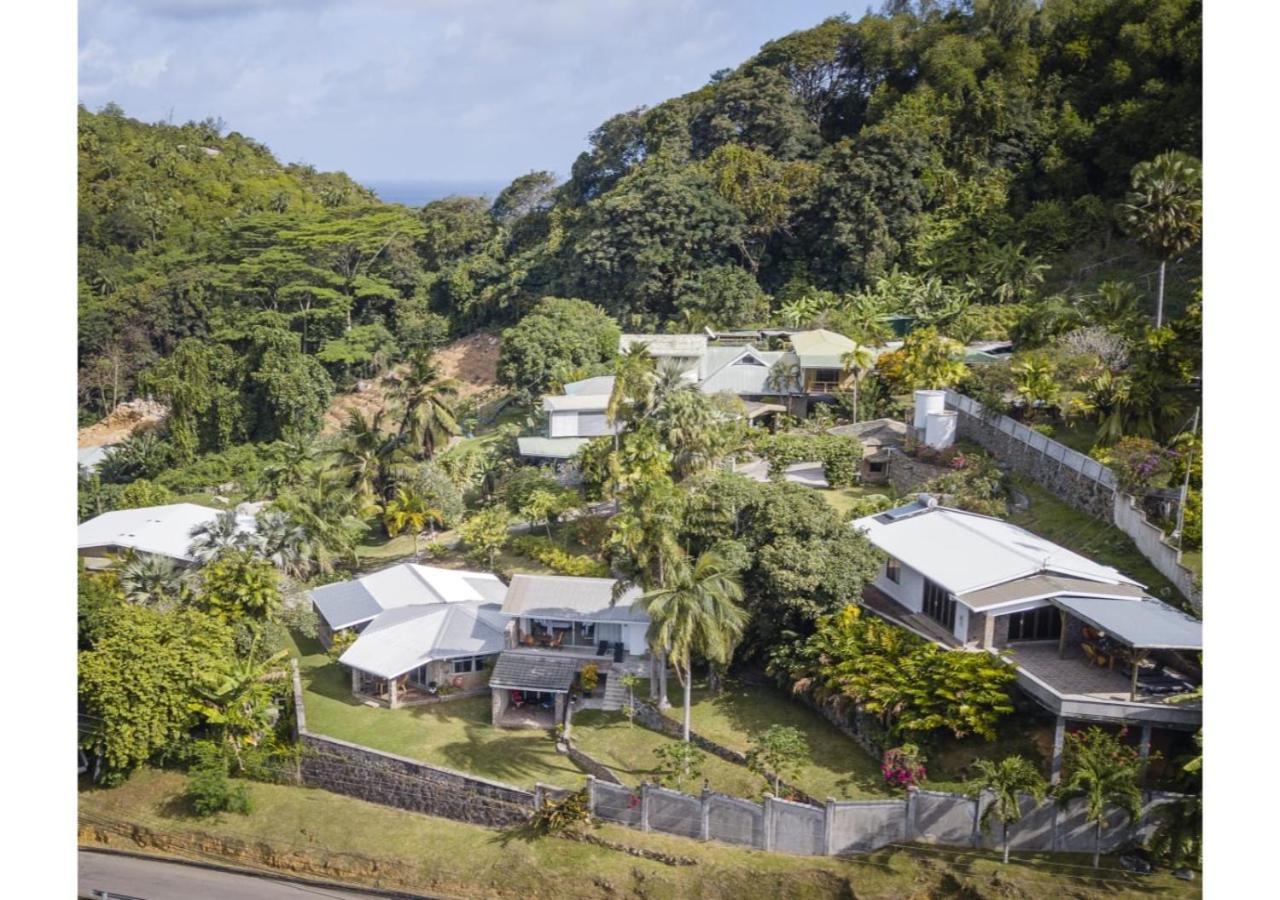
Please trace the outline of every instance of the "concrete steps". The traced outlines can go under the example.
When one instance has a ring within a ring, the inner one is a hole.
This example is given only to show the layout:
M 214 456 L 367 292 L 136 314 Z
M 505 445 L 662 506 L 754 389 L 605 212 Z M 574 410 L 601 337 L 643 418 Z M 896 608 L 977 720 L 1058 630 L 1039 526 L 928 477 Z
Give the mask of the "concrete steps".
M 622 709 L 627 699 L 627 689 L 621 682 L 621 673 L 611 670 L 607 675 L 605 682 L 605 689 L 602 701 L 601 708 L 606 711 L 614 711 Z

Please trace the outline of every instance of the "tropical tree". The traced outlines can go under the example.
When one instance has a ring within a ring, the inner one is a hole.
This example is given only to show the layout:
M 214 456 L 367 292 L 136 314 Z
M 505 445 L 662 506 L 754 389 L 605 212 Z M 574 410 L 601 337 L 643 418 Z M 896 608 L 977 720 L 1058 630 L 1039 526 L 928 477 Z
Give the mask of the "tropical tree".
M 1014 376 L 1014 386 L 1017 393 L 1026 403 L 1027 419 L 1033 419 L 1039 408 L 1053 403 L 1060 395 L 1060 386 L 1057 380 L 1057 367 L 1049 357 L 1040 352 L 1027 354 L 1012 364 L 1011 369 Z
M 236 761 L 237 770 L 244 769 L 243 752 L 245 747 L 257 744 L 270 729 L 273 700 L 272 682 L 277 682 L 286 675 L 281 664 L 289 655 L 287 650 L 281 650 L 263 659 L 256 658 L 257 641 L 256 637 L 245 656 L 232 658 L 224 666 L 202 673 L 196 688 L 196 711 L 221 732 L 223 742 Z
M 226 550 L 201 569 L 201 586 L 197 596 L 197 604 L 207 612 L 224 621 L 234 622 L 243 620 L 264 621 L 274 619 L 278 614 L 282 601 L 277 570 L 248 549 Z
M 901 372 L 899 378 L 904 388 L 913 389 L 935 389 L 951 387 L 966 377 L 968 370 L 962 360 L 963 347 L 959 342 L 944 336 L 932 327 L 914 331 L 906 338 L 901 349 Z
M 701 776 L 708 754 L 685 740 L 685 742 L 665 743 L 653 749 L 658 760 L 657 773 L 660 780 L 672 785 L 678 790 L 683 790 L 687 785 L 692 786 Z
M 774 724 L 763 732 L 750 738 L 751 747 L 746 756 L 747 768 L 766 779 L 776 797 L 781 795 L 781 783 L 784 778 L 794 781 L 798 777 L 810 755 L 810 746 L 804 734 L 797 727 Z
M 267 508 L 258 513 L 255 520 L 256 527 L 254 550 L 288 576 L 301 579 L 307 577 L 318 565 L 317 556 L 320 551 L 313 543 L 305 527 L 280 508 Z
M 406 530 L 413 534 L 415 559 L 419 554 L 419 540 L 422 532 L 437 524 L 443 524 L 443 514 L 438 508 L 430 507 L 423 496 L 410 488 L 398 487 L 394 497 L 386 505 L 383 517 L 384 526 L 389 537 L 394 537 Z
M 307 535 L 311 567 L 322 573 L 332 572 L 335 558 L 346 557 L 354 567 L 358 563 L 357 544 L 360 537 L 367 529 L 364 518 L 369 509 L 368 503 L 346 484 L 346 473 L 331 467 L 315 469 L 303 484 L 281 495 L 275 505 L 301 527 Z
M 552 538 L 550 526 L 552 519 L 573 507 L 577 496 L 565 491 L 555 491 L 539 488 L 531 492 L 520 508 L 520 512 L 533 524 L 540 522 L 544 525 L 548 539 Z
M 765 384 L 770 390 L 781 394 L 790 393 L 799 389 L 800 377 L 800 367 L 798 363 L 782 357 L 772 365 Z
M 633 342 L 621 353 L 615 363 L 615 373 L 613 386 L 606 409 L 606 416 L 609 422 L 616 426 L 630 423 L 651 406 L 656 376 L 656 362 L 644 342 Z M 616 431 L 613 445 L 617 450 L 619 438 Z
M 186 581 L 183 571 L 179 569 L 171 558 L 156 554 L 134 553 L 123 560 L 118 567 L 119 583 L 127 602 L 159 609 L 172 608 L 182 602 L 186 593 Z
M 667 649 L 684 692 L 683 737 L 685 742 L 690 741 L 692 693 L 692 659 L 695 652 L 711 661 L 726 664 L 746 628 L 747 615 L 741 607 L 742 591 L 739 577 L 718 553 L 707 550 L 691 566 L 685 558 L 676 562 L 666 583 L 645 593 L 638 601 L 638 606 L 649 616 L 657 644 Z
M 474 513 L 459 526 L 459 534 L 475 560 L 483 560 L 491 570 L 496 566 L 497 555 L 507 544 L 510 538 L 511 514 L 504 505 L 494 504 Z
M 987 287 L 995 301 L 999 303 L 1013 303 L 1028 299 L 1039 285 L 1043 283 L 1045 274 L 1049 267 L 1038 255 L 1026 253 L 1025 243 L 1005 243 L 988 249 L 979 262 L 979 270 Z
M 1021 795 L 1029 795 L 1037 805 L 1044 799 L 1049 787 L 1035 765 L 1017 754 L 997 761 L 981 758 L 974 762 L 975 776 L 969 780 L 970 794 L 979 800 L 984 792 L 992 796 L 982 815 L 979 825 L 988 831 L 993 821 L 999 821 L 1002 829 L 1001 840 L 1004 864 L 1008 864 L 1010 849 L 1008 835 L 1009 824 L 1019 821 L 1022 815 Z
M 240 527 L 235 509 L 229 509 L 220 512 L 213 520 L 194 527 L 190 532 L 191 542 L 187 551 L 196 562 L 203 565 L 226 551 L 243 549 L 249 546 L 252 541 L 252 533 Z
M 852 407 L 853 419 L 856 424 L 858 416 L 859 402 L 858 397 L 859 389 L 863 380 L 870 372 L 874 366 L 874 355 L 870 348 L 857 344 L 853 349 L 846 352 L 841 356 L 842 368 L 842 373 L 852 386 Z
M 1200 240 L 1202 224 L 1202 168 L 1199 160 L 1183 151 L 1168 151 L 1134 167 L 1131 176 L 1131 191 L 1120 208 L 1121 221 L 1139 243 L 1159 258 L 1155 323 L 1157 328 L 1162 327 L 1166 269 L 1168 261 L 1187 250 Z
M 406 437 L 385 431 L 383 427 L 384 410 L 380 410 L 370 418 L 357 410 L 351 410 L 340 434 L 340 442 L 333 452 L 340 466 L 348 471 L 350 485 L 361 498 L 370 503 L 387 496 L 395 476 L 404 474 L 408 455 L 406 448 Z
M 1082 733 L 1068 734 L 1064 750 L 1062 780 L 1057 790 L 1058 801 L 1063 807 L 1076 798 L 1083 801 L 1086 820 L 1094 826 L 1093 867 L 1098 867 L 1100 863 L 1102 833 L 1111 808 L 1118 808 L 1131 822 L 1139 818 L 1142 798 L 1139 783 L 1141 761 L 1136 749 L 1126 745 L 1116 736 L 1095 726 Z
M 400 417 L 399 435 L 420 457 L 430 458 L 449 437 L 460 433 L 453 405 L 458 395 L 458 381 L 443 377 L 438 366 L 431 358 L 427 350 L 416 352 L 409 362 L 408 369 L 391 390 L 391 399 L 398 406 Z

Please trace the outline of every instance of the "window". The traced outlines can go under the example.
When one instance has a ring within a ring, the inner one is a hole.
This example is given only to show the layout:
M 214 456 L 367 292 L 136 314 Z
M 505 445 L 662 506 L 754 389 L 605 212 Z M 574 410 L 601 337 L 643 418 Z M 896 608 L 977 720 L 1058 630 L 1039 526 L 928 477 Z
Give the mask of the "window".
M 954 628 L 956 609 L 956 602 L 946 589 L 926 579 L 924 587 L 924 593 L 923 612 L 931 618 L 943 625 L 949 630 Z
M 1048 606 L 1009 615 L 1008 619 L 1009 627 L 1007 641 L 1017 641 L 1050 640 L 1059 638 L 1061 634 L 1061 616 L 1055 607 Z
M 882 462 L 869 462 L 868 465 L 870 473 L 883 473 L 885 469 L 885 464 Z
M 765 365 L 762 361 L 755 357 L 747 355 L 734 362 L 734 366 L 742 365 L 757 366 L 762 367 Z
M 483 672 L 488 666 L 488 658 L 483 656 L 475 657 L 463 657 L 452 660 L 454 674 L 462 674 L 474 672 Z
M 900 583 L 901 571 L 901 567 L 899 561 L 891 557 L 886 561 L 885 568 L 885 572 L 886 578 L 896 584 Z

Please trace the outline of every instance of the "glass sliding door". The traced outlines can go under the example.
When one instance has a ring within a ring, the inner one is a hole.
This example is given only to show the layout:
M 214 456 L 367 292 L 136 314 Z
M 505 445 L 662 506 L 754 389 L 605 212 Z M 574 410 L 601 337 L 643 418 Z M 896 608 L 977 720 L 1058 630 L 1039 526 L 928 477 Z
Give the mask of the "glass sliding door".
M 923 612 L 928 616 L 946 627 L 949 632 L 954 628 L 956 609 L 956 602 L 946 589 L 925 578 L 924 587 Z

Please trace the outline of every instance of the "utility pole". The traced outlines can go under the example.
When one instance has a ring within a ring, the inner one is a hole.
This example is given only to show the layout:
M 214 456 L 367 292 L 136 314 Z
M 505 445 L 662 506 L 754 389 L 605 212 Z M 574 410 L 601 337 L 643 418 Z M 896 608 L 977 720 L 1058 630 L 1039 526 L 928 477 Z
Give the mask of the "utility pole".
M 1188 492 L 1191 467 L 1190 461 L 1188 459 L 1183 484 L 1180 491 L 1180 496 L 1176 527 L 1174 534 L 1177 537 L 1179 552 L 1182 546 L 1182 533 L 1184 521 L 1185 507 Z M 1197 407 L 1193 418 L 1191 433 L 1193 441 L 1197 433 L 1200 413 L 1200 407 Z

